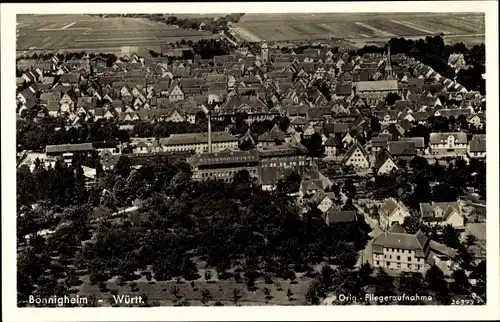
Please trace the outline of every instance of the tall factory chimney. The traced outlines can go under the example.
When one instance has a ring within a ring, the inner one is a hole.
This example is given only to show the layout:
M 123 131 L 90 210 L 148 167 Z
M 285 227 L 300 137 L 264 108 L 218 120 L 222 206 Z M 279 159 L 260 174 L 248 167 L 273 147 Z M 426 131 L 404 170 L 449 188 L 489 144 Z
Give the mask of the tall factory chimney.
M 211 111 L 204 105 L 202 105 L 202 109 L 203 111 L 206 115 L 208 119 L 208 152 L 211 153 L 212 153 L 212 140 L 211 121 Z
M 211 114 L 209 110 L 208 117 L 208 152 L 211 153 L 212 153 L 212 139 L 211 122 Z

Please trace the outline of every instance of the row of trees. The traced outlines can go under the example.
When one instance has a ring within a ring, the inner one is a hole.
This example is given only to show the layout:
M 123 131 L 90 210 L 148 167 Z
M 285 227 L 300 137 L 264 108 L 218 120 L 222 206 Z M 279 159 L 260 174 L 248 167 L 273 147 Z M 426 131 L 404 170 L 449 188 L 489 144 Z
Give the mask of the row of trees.
M 127 142 L 131 139 L 129 133 L 125 130 L 121 130 L 116 122 L 108 122 L 102 119 L 93 122 L 89 122 L 77 128 L 73 127 L 66 129 L 65 119 L 59 117 L 46 116 L 36 121 L 30 120 L 18 120 L 16 127 L 17 151 L 28 150 L 43 152 L 46 145 L 65 144 L 92 142 L 113 141 Z

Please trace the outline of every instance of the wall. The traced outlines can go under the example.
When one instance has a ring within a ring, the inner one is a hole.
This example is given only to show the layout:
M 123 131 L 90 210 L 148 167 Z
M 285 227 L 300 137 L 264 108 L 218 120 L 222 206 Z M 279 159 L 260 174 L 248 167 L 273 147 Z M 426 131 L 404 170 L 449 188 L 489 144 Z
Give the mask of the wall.
M 415 258 L 415 250 L 398 249 L 388 248 L 384 248 L 383 254 L 379 254 L 373 253 L 373 267 L 383 267 L 385 268 L 403 271 L 424 272 L 425 262 L 425 258 Z

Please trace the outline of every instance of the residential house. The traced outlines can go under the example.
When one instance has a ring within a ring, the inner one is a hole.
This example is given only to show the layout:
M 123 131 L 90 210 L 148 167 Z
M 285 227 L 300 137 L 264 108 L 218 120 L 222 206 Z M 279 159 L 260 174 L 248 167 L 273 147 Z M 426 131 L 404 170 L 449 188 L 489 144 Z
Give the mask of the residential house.
M 388 198 L 384 203 L 379 209 L 379 223 L 382 228 L 386 230 L 393 226 L 396 223 L 403 224 L 405 218 L 410 216 L 410 212 L 402 202 L 399 202 L 393 198 Z
M 328 158 L 333 158 L 337 156 L 337 151 L 340 147 L 341 149 L 341 145 L 335 137 L 334 135 L 330 135 L 327 139 L 324 144 L 325 148 L 325 152 Z
M 376 157 L 383 150 L 387 148 L 387 144 L 390 139 L 392 138 L 390 134 L 379 134 L 378 136 L 374 137 L 372 137 L 371 142 L 371 150 L 372 156 Z
M 175 102 L 186 99 L 185 98 L 185 94 L 184 93 L 178 84 L 172 83 L 168 92 L 168 97 L 170 102 Z
M 486 135 L 484 134 L 474 134 L 468 144 L 468 153 L 469 157 L 482 159 L 486 158 Z
M 420 203 L 420 209 L 421 217 L 423 222 L 429 225 L 448 225 L 448 224 L 457 229 L 464 229 L 464 217 L 462 214 L 459 204 L 455 201 L 456 202 L 442 202 Z
M 317 207 L 322 213 L 324 213 L 333 206 L 334 206 L 334 202 L 336 198 L 334 193 L 332 192 L 325 192 L 322 190 L 320 190 L 316 192 L 316 193 L 309 201 L 310 204 Z
M 397 140 L 399 141 L 412 142 L 414 142 L 415 148 L 417 155 L 423 155 L 425 151 L 426 145 L 425 147 L 425 142 L 423 137 L 401 137 Z
M 372 255 L 373 267 L 378 267 L 400 271 L 417 272 L 424 273 L 425 269 L 426 259 L 429 253 L 429 240 L 421 230 L 414 234 L 409 234 L 398 225 L 394 225 L 392 230 L 384 233 L 375 238 L 372 244 Z
M 385 149 L 384 150 L 378 154 L 378 155 L 374 163 L 374 168 L 377 174 L 380 175 L 391 173 L 391 172 L 399 169 L 398 165 L 396 163 L 389 152 Z
M 404 160 L 409 161 L 414 158 L 417 154 L 417 152 L 415 146 L 415 142 L 411 141 L 388 141 L 387 145 L 387 149 L 388 151 L 395 159 L 400 160 Z
M 330 207 L 327 211 L 323 213 L 322 217 L 325 222 L 327 225 L 334 224 L 349 223 L 357 221 L 357 215 L 356 211 L 342 211 L 338 210 L 334 207 Z
M 352 166 L 356 169 L 367 169 L 370 167 L 369 156 L 368 154 L 361 144 L 357 140 L 347 152 L 342 161 L 342 164 L 346 166 Z

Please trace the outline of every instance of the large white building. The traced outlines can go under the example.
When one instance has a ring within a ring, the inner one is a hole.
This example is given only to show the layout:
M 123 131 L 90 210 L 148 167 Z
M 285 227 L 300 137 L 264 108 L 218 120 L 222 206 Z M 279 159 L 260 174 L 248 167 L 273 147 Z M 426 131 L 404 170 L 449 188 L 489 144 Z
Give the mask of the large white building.
M 372 246 L 372 253 L 373 267 L 382 267 L 385 269 L 391 269 L 401 271 L 419 272 L 423 273 L 425 269 L 425 264 L 429 249 L 429 239 L 420 230 L 415 234 L 408 234 L 400 225 L 396 225 L 388 232 L 383 233 L 374 239 Z
M 208 133 L 187 133 L 185 134 L 172 134 L 168 139 L 162 139 L 161 145 L 163 146 L 163 150 L 167 152 L 184 152 L 191 151 L 199 154 L 208 151 Z M 217 152 L 228 149 L 232 150 L 234 149 L 238 149 L 238 138 L 225 132 L 212 132 L 212 152 Z
M 468 145 L 466 133 L 462 132 L 444 132 L 440 133 L 431 133 L 429 140 L 429 146 L 430 154 L 434 156 L 446 157 L 450 157 L 465 156 L 467 152 L 467 145 Z

